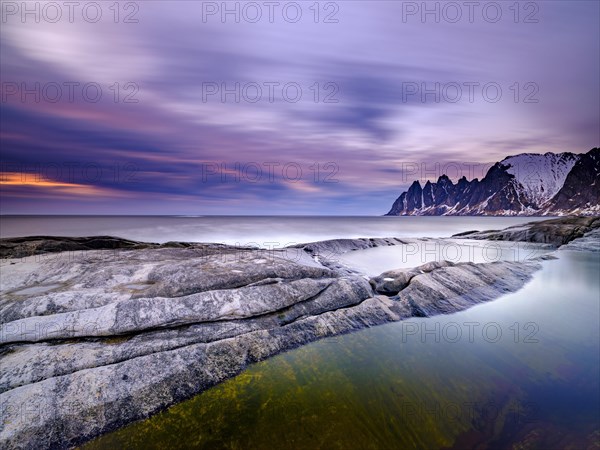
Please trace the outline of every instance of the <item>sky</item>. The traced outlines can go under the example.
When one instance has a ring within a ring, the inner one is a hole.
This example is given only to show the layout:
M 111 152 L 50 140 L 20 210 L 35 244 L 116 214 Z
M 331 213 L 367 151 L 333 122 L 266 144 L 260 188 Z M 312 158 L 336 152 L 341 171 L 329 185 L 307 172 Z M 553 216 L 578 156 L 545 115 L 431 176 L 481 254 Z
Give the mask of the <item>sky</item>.
M 2 2 L 1 40 L 0 207 L 1 214 L 352 215 L 382 215 L 413 180 L 435 180 L 445 172 L 453 179 L 482 177 L 493 162 L 518 153 L 585 152 L 599 145 L 600 103 L 600 1 L 484 2 L 404 2 L 398 1 L 278 2 L 84 2 Z

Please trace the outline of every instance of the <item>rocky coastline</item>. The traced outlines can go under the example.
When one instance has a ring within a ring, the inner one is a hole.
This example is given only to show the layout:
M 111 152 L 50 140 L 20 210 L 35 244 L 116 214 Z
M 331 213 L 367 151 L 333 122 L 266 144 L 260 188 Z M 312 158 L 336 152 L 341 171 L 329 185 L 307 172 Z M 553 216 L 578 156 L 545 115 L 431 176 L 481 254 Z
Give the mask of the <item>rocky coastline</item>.
M 544 257 L 526 261 L 499 261 L 481 264 L 440 261 L 409 269 L 390 270 L 371 278 L 338 262 L 335 255 L 376 247 L 406 244 L 399 238 L 341 239 L 306 244 L 275 250 L 208 244 L 172 242 L 164 244 L 143 243 L 111 237 L 67 238 L 41 236 L 0 240 L 1 297 L 0 306 L 0 407 L 2 411 L 0 442 L 3 448 L 72 448 L 95 437 L 151 415 L 238 374 L 250 364 L 320 339 L 412 317 L 425 317 L 456 312 L 520 289 L 541 266 Z M 559 218 L 496 231 L 462 233 L 454 238 L 540 242 L 562 248 L 588 250 L 599 247 L 600 218 Z

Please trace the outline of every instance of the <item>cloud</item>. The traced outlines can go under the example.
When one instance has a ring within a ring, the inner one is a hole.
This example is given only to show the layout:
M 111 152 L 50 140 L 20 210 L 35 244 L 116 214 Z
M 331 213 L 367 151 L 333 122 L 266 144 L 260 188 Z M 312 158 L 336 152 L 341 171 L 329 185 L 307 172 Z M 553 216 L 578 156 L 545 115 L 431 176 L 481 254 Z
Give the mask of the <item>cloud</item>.
M 53 204 L 52 191 L 60 211 L 172 211 L 180 214 L 247 210 L 264 213 L 275 211 L 382 213 L 408 182 L 400 178 L 405 163 L 491 162 L 522 151 L 585 151 L 598 144 L 599 51 L 597 2 L 543 3 L 539 24 L 527 24 L 506 20 L 493 24 L 479 20 L 472 24 L 402 22 L 402 2 L 379 2 L 374 6 L 359 2 L 341 2 L 337 24 L 314 23 L 307 9 L 305 20 L 295 24 L 280 20 L 270 23 L 202 21 L 202 4 L 189 2 L 141 2 L 137 24 L 114 23 L 110 19 L 94 24 L 83 21 L 55 23 L 10 21 L 2 26 L 0 45 L 4 96 L 8 83 L 22 84 L 75 82 L 100 84 L 103 96 L 96 104 L 80 97 L 55 103 L 16 93 L 1 101 L 2 172 L 45 170 L 54 182 L 73 185 L 47 187 L 44 201 Z M 482 100 L 479 92 L 475 102 L 424 101 L 420 95 L 405 96 L 405 84 L 492 82 L 502 85 L 503 97 L 497 104 Z M 258 102 L 217 94 L 206 98 L 206 82 L 221 86 L 279 83 L 272 102 L 265 91 Z M 11 185 L 10 191 L 3 189 L 3 210 L 9 212 L 38 212 L 34 191 L 42 186 Z M 300 165 L 304 177 L 294 184 L 279 172 L 254 181 L 238 176 L 243 165 L 256 164 L 264 169 L 272 163 Z M 76 189 L 89 189 L 98 200 L 88 205 L 67 198 Z M 300 85 L 303 96 L 298 102 L 285 99 L 280 88 L 288 83 Z M 539 103 L 522 103 L 526 82 L 537 83 Z M 323 182 L 327 163 L 336 166 L 336 183 Z M 135 103 L 124 103 L 129 81 L 136 85 Z M 217 175 L 205 173 L 209 164 L 225 167 Z M 115 83 L 119 83 L 119 99 L 115 101 Z M 514 101 L 514 83 L 521 99 Z M 331 93 L 338 102 L 324 102 Z M 71 173 L 65 168 L 79 166 Z

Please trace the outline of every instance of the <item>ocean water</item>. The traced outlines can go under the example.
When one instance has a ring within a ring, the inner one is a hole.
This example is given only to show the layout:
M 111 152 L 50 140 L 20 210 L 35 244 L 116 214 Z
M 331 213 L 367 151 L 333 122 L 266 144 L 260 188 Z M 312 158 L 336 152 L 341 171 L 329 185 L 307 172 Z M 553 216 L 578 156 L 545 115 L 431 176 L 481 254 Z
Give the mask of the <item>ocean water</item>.
M 542 268 L 522 290 L 456 314 L 397 322 L 319 341 L 251 366 L 247 371 L 159 414 L 99 438 L 85 445 L 84 449 L 152 449 L 175 448 L 222 449 L 474 449 L 541 450 L 598 448 L 600 437 L 600 313 L 599 254 L 558 251 L 559 259 L 544 261 Z
M 0 216 L 0 238 L 40 235 L 75 236 L 108 235 L 140 241 L 163 243 L 168 241 L 215 242 L 233 245 L 253 245 L 270 248 L 328 239 L 371 237 L 447 237 L 463 231 L 495 229 L 548 218 L 506 217 L 328 217 L 304 216 L 205 216 L 195 217 L 166 216 Z
M 88 449 L 161 449 L 165 448 L 232 449 L 355 449 L 485 449 L 538 450 L 599 448 L 600 436 L 600 254 L 558 250 L 559 259 L 542 262 L 543 268 L 519 291 L 456 314 L 408 320 L 318 341 L 251 366 L 238 376 L 154 416 L 98 438 L 82 447 Z M 176 240 L 276 247 L 331 238 L 382 237 L 445 237 L 468 230 L 500 229 L 541 218 L 439 217 L 226 217 L 31 217 L 5 216 L 0 218 L 1 237 L 36 235 L 84 236 L 101 234 L 154 242 Z M 354 251 L 340 257 L 343 262 L 372 275 L 397 267 L 410 267 L 435 259 L 490 261 L 501 259 L 525 260 L 548 252 L 548 248 L 527 244 L 451 241 L 437 248 L 434 241 L 423 240 L 411 245 Z

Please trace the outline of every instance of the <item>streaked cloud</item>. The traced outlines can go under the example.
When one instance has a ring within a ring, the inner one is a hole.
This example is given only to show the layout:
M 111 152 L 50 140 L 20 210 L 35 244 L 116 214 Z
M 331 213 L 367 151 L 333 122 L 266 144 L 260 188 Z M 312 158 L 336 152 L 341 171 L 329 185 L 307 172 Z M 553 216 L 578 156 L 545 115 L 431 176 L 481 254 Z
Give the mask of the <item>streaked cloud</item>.
M 310 15 L 296 24 L 277 19 L 272 23 L 202 21 L 202 2 L 139 2 L 138 23 L 115 23 L 109 18 L 93 24 L 80 20 L 55 23 L 13 20 L 2 23 L 0 51 L 3 88 L 1 108 L 2 172 L 44 172 L 52 186 L 3 184 L 2 213 L 31 213 L 48 212 L 212 214 L 250 213 L 383 214 L 396 196 L 411 182 L 402 176 L 407 163 L 489 163 L 519 152 L 586 151 L 599 144 L 599 59 L 598 2 L 539 2 L 539 23 L 517 23 L 509 16 L 495 24 L 479 19 L 471 23 L 402 21 L 402 2 L 339 2 L 338 23 L 314 23 Z M 272 100 L 265 89 L 257 102 L 233 95 L 205 95 L 208 84 L 233 89 L 237 84 L 276 85 Z M 65 91 L 57 103 L 20 92 L 21 85 L 79 83 L 70 102 Z M 239 167 L 250 164 L 285 166 L 292 163 L 302 168 L 302 178 L 293 182 L 279 171 L 253 180 L 241 175 Z M 439 86 L 460 85 L 464 90 L 458 103 L 408 90 Z M 81 88 L 88 83 L 100 85 L 103 94 L 97 103 L 84 100 Z M 486 101 L 480 89 L 488 82 L 503 88 L 499 102 Z M 302 97 L 297 102 L 287 99 L 280 88 L 290 83 L 301 87 Z M 525 103 L 526 83 L 535 83 L 537 103 Z M 55 167 L 76 167 L 68 180 Z M 327 163 L 336 168 L 334 180 L 322 170 Z M 465 84 L 478 84 L 471 102 Z M 220 167 L 218 174 L 205 174 L 209 163 Z M 41 203 L 32 192 L 42 188 L 47 194 Z M 17 83 L 18 93 L 9 94 L 7 83 Z M 80 196 L 95 197 L 94 202 L 80 203 Z M 131 82 L 137 89 L 124 89 Z

